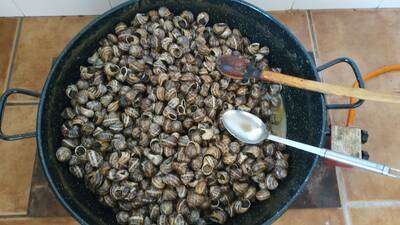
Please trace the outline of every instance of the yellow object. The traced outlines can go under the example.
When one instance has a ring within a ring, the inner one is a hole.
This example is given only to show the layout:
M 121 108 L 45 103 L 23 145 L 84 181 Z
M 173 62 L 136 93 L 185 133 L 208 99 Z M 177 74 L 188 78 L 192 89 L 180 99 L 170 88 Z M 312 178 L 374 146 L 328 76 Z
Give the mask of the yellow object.
M 394 65 L 392 66 L 385 66 L 379 69 L 367 74 L 362 77 L 363 81 L 365 82 L 371 79 L 379 76 L 385 73 L 393 71 L 400 71 L 400 65 Z M 349 109 L 346 124 L 346 126 L 350 126 L 353 122 L 355 118 L 356 113 L 355 109 Z M 351 105 L 357 101 L 356 99 L 351 97 L 350 100 Z M 356 81 L 355 81 L 353 85 L 353 87 L 357 87 L 358 85 Z

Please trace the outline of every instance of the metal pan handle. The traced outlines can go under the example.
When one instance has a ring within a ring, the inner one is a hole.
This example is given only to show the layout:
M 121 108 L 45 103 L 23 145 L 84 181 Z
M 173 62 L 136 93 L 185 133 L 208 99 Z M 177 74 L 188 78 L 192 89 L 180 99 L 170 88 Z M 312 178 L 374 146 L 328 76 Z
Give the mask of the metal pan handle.
M 338 58 L 322 65 L 318 67 L 317 68 L 317 72 L 320 72 L 335 65 L 339 63 L 347 63 L 352 69 L 356 78 L 358 85 L 359 88 L 365 88 L 361 73 L 356 63 L 351 59 L 346 57 L 341 57 L 343 58 Z M 345 109 L 356 108 L 363 104 L 364 100 L 360 99 L 358 101 L 353 104 L 327 104 L 326 107 L 328 109 Z
M 7 100 L 8 97 L 13 94 L 23 94 L 36 97 L 40 97 L 40 94 L 29 90 L 19 89 L 7 89 L 0 98 L 0 138 L 1 140 L 12 141 L 27 138 L 33 137 L 37 134 L 35 132 L 29 133 L 11 135 L 7 135 L 3 133 L 1 126 L 3 118 L 3 115 L 5 107 Z

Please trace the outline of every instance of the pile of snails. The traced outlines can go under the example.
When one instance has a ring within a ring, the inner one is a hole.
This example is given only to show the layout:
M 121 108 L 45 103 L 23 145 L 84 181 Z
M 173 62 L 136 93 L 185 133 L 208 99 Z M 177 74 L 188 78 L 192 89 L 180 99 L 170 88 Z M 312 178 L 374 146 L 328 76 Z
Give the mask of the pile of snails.
M 220 118 L 227 109 L 238 109 L 252 112 L 269 124 L 279 123 L 279 119 L 274 112 L 281 103 L 281 85 L 261 83 L 254 80 L 238 81 L 222 76 L 216 69 L 216 58 L 224 54 L 233 54 L 248 58 L 260 69 L 278 70 L 269 68 L 267 58 L 270 49 L 257 43 L 251 43 L 248 38 L 242 36 L 238 29 L 233 29 L 224 23 L 209 24 L 209 16 L 205 11 L 195 15 L 188 10 L 175 15 L 165 6 L 155 10 L 136 14 L 130 25 L 123 22 L 117 24 L 114 31 L 99 42 L 99 47 L 88 60 L 88 64 L 81 66 L 79 80 L 65 89 L 71 104 L 61 113 L 64 120 L 61 129 L 63 137 L 60 148 L 55 153 L 58 160 L 67 164 L 71 173 L 76 177 L 83 180 L 88 189 L 97 195 L 101 203 L 114 209 L 118 224 L 143 225 L 178 225 L 193 224 L 200 225 L 212 222 L 223 224 L 231 217 L 247 212 L 254 201 L 264 201 L 270 197 L 270 192 L 278 187 L 278 181 L 287 176 L 288 155 L 282 153 L 283 146 L 266 141 L 258 145 L 247 145 L 236 140 L 225 130 Z

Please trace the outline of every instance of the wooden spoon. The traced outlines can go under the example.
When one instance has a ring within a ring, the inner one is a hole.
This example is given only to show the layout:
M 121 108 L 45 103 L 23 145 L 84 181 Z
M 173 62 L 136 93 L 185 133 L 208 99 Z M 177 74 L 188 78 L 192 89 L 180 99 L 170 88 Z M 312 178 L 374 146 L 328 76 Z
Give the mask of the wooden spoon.
M 353 97 L 359 99 L 369 100 L 382 102 L 395 103 L 400 103 L 400 95 L 388 93 L 379 93 L 359 88 L 353 88 L 330 84 L 304 79 L 289 75 L 265 70 L 261 71 L 253 67 L 248 59 L 242 57 L 230 55 L 223 55 L 217 59 L 217 69 L 223 74 L 233 79 L 242 79 L 246 76 L 259 78 L 262 80 L 281 84 L 292 87 L 327 94 L 331 94 L 341 96 Z

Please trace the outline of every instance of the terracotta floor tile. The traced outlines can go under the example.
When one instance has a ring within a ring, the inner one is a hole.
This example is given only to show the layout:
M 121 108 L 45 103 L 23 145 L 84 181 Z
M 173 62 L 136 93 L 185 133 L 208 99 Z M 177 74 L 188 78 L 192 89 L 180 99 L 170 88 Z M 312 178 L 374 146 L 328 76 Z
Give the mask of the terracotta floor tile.
M 72 38 L 87 24 L 95 17 L 91 16 L 72 16 L 70 17 L 40 17 L 24 18 L 23 22 L 16 54 L 15 66 L 10 85 L 12 87 L 23 88 L 36 91 L 40 91 L 47 77 L 53 58 L 58 56 L 58 55 L 64 48 L 71 38 Z M 16 96 L 10 99 L 13 100 L 22 100 L 35 99 L 25 96 Z
M 303 44 L 307 50 L 311 50 L 312 49 L 311 44 L 311 39 L 308 27 L 307 17 L 306 15 L 306 11 L 272 11 L 274 12 L 270 12 L 270 14 L 288 27 L 291 31 Z
M 343 217 L 342 214 L 342 210 L 339 208 L 331 208 L 329 209 L 297 209 L 289 210 L 280 218 L 272 225 L 344 225 Z
M 349 10 L 313 12 L 312 15 L 316 30 L 320 59 L 321 63 L 338 57 L 347 56 L 353 58 L 358 64 L 363 75 L 382 66 L 398 64 L 400 59 L 400 10 L 390 10 L 363 10 L 357 11 Z M 370 135 L 369 142 L 362 148 L 370 153 L 370 159 L 379 162 L 384 163 L 396 168 L 400 168 L 400 155 L 398 149 L 400 142 L 400 132 L 398 128 L 400 124 L 400 105 L 373 102 L 368 101 L 357 110 L 357 116 L 353 125 L 368 131 Z M 400 183 L 396 180 L 369 173 L 356 170 L 344 171 L 344 178 L 348 194 L 349 200 L 400 200 Z M 367 89 L 381 91 L 391 91 L 398 90 L 400 86 L 399 71 L 367 82 Z M 355 79 L 347 66 L 338 66 L 324 73 L 323 77 L 326 82 L 350 86 Z M 333 124 L 343 125 L 347 115 L 347 111 L 332 111 Z M 329 102 L 348 102 L 347 98 L 331 97 Z
M 47 218 L 24 218 L 0 219 L 0 225 L 76 225 L 80 224 L 77 221 L 70 217 L 51 217 Z
M 7 72 L 9 65 L 10 59 L 12 52 L 12 48 L 16 31 L 18 22 L 18 18 L 0 18 L 0 47 L 1 51 L 0 58 L 0 93 L 2 93 L 4 88 L 6 84 L 6 80 Z
M 354 225 L 393 225 L 400 224 L 399 214 L 400 212 L 400 208 L 398 207 L 370 207 L 366 208 L 352 208 L 351 207 L 350 212 L 352 223 Z
M 9 215 L 26 214 L 28 205 L 32 173 L 36 148 L 35 138 L 26 139 L 17 141 L 0 141 L 0 162 L 0 186 L 2 187 L 0 190 L 0 215 Z M 3 131 L 7 134 L 13 134 L 33 131 L 35 127 L 36 115 L 36 106 L 7 106 L 5 112 L 5 117 L 3 120 Z

